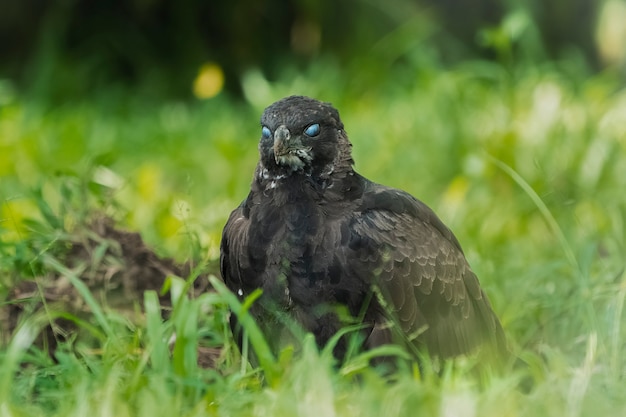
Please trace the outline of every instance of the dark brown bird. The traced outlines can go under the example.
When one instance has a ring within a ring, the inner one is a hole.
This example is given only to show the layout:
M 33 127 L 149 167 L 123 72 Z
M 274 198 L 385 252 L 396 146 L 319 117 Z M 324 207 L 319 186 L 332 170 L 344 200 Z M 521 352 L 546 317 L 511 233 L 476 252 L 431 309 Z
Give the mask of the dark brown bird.
M 288 338 L 290 324 L 295 323 L 314 335 L 319 346 L 324 346 L 345 323 L 345 316 L 356 318 L 365 326 L 361 333 L 365 349 L 392 343 L 402 344 L 412 352 L 422 351 L 438 357 L 446 358 L 471 352 L 484 344 L 502 352 L 505 344 L 501 325 L 470 267 L 456 238 L 429 207 L 406 192 L 374 183 L 354 171 L 350 144 L 337 110 L 327 103 L 303 96 L 290 96 L 270 105 L 261 117 L 260 157 L 248 197 L 231 214 L 223 232 L 221 247 L 221 272 L 226 285 L 243 299 L 257 289 L 262 289 L 262 296 L 253 305 L 251 311 L 277 354 Z M 341 358 L 346 349 L 345 340 L 335 348 L 335 354 Z M 231 324 L 235 332 L 237 326 L 235 317 Z

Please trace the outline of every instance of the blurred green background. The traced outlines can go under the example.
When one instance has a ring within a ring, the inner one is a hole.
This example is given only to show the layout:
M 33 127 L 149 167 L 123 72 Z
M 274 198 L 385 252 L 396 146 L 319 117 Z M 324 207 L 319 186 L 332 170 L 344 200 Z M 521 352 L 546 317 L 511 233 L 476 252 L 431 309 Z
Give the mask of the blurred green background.
M 454 65 L 465 60 L 483 58 L 504 63 L 520 62 L 535 63 L 548 59 L 562 62 L 571 71 L 597 71 L 624 60 L 620 30 L 623 8 L 622 1 L 569 0 L 526 1 L 504 0 L 392 0 L 386 3 L 361 0 L 344 0 L 336 2 L 249 0 L 230 2 L 143 0 L 114 1 L 98 0 L 15 1 L 3 0 L 1 4 L 0 31 L 3 41 L 0 59 L 3 75 L 16 83 L 20 90 L 41 98 L 63 100 L 93 96 L 94 90 L 128 88 L 155 97 L 190 98 L 190 84 L 200 66 L 208 60 L 216 63 L 224 70 L 228 92 L 235 95 L 242 94 L 242 77 L 252 69 L 259 69 L 270 82 L 282 79 L 287 71 L 301 71 L 324 58 L 348 71 L 354 66 L 374 77 L 404 74 L 404 82 L 414 82 L 406 66 L 419 67 L 426 64 Z
M 256 156 L 257 119 L 265 106 L 287 94 L 305 94 L 333 102 L 341 111 L 355 146 L 357 166 L 366 176 L 402 187 L 434 204 L 447 189 L 453 199 L 480 185 L 471 178 L 494 169 L 483 157 L 486 152 L 511 165 L 551 200 L 574 202 L 580 191 L 578 179 L 591 190 L 608 170 L 598 158 L 616 158 L 618 142 L 596 145 L 586 123 L 604 118 L 602 135 L 614 136 L 620 131 L 611 112 L 625 77 L 624 24 L 626 13 L 623 1 L 565 0 L 533 1 L 466 0 L 378 2 L 359 0 L 333 2 L 249 0 L 230 2 L 136 0 L 132 1 L 0 1 L 0 21 L 0 167 L 5 219 L 29 215 L 28 187 L 58 188 L 54 178 L 69 177 L 122 204 L 129 224 L 144 231 L 152 243 L 176 252 L 180 243 L 166 239 L 178 233 L 184 217 L 199 222 L 204 242 L 215 257 L 220 226 L 228 212 L 245 194 Z M 583 162 L 595 167 L 592 173 L 580 173 Z M 586 137 L 564 147 L 576 134 Z
M 221 229 L 230 211 L 246 196 L 256 161 L 260 114 L 267 105 L 289 94 L 305 94 L 333 103 L 340 111 L 352 144 L 358 172 L 375 181 L 404 189 L 429 204 L 456 233 L 504 325 L 514 351 L 530 366 L 532 401 L 519 402 L 515 387 L 499 384 L 477 402 L 486 415 L 619 415 L 624 411 L 623 382 L 626 377 L 626 335 L 623 327 L 626 292 L 626 0 L 388 0 L 341 0 L 336 2 L 257 0 L 231 1 L 100 0 L 0 1 L 0 296 L 24 276 L 37 275 L 40 254 L 51 252 L 81 224 L 98 212 L 112 216 L 121 227 L 137 230 L 156 251 L 180 260 L 218 258 Z M 121 397 L 141 391 L 142 386 L 117 384 Z M 372 404 L 387 390 L 369 390 Z M 501 412 L 503 395 L 514 413 Z M 230 400 L 231 381 L 220 388 Z M 282 398 L 288 403 L 295 394 L 286 389 Z M 181 388 L 179 401 L 191 401 Z M 340 386 L 354 398 L 354 387 Z
M 483 58 L 504 63 L 520 62 L 537 63 L 547 59 L 561 62 L 570 71 L 597 71 L 623 61 L 623 46 L 619 46 L 623 7 L 622 1 L 572 0 L 523 1 L 507 0 L 393 0 L 386 2 L 347 0 L 335 2 L 248 0 L 229 2 L 142 0 L 113 1 L 99 0 L 12 1 L 4 0 L 0 3 L 0 33 L 4 41 L 0 56 L 3 75 L 16 83 L 19 89 L 41 98 L 65 100 L 92 96 L 95 89 L 128 88 L 155 97 L 190 98 L 190 85 L 199 67 L 208 60 L 216 63 L 224 70 L 228 93 L 242 94 L 242 77 L 252 69 L 259 69 L 270 82 L 282 79 L 287 71 L 301 71 L 324 59 L 344 68 L 347 73 L 357 68 L 375 78 L 403 75 L 403 82 L 413 83 L 412 70 L 426 64 L 453 65 L 469 59 Z

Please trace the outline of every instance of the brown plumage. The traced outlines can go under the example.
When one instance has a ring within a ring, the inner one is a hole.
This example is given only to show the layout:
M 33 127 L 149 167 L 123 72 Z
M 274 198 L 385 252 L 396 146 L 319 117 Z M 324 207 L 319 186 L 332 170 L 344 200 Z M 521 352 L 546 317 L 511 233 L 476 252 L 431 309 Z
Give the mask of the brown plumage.
M 264 292 L 250 310 L 277 352 L 288 339 L 290 324 L 294 322 L 315 335 L 318 345 L 323 346 L 344 325 L 346 312 L 363 323 L 363 347 L 370 348 L 389 343 L 396 343 L 408 347 L 411 352 L 426 351 L 431 355 L 446 358 L 470 352 L 483 344 L 500 351 L 504 351 L 504 335 L 500 324 L 468 263 L 455 236 L 426 205 L 405 192 L 371 182 L 354 171 L 350 143 L 338 113 L 330 104 L 300 96 L 290 96 L 269 106 L 261 117 L 262 135 L 259 145 L 260 156 L 249 195 L 231 215 L 224 229 L 221 250 L 221 272 L 228 287 L 242 298 L 259 288 Z M 336 346 L 335 353 L 340 358 L 346 350 L 345 341 Z

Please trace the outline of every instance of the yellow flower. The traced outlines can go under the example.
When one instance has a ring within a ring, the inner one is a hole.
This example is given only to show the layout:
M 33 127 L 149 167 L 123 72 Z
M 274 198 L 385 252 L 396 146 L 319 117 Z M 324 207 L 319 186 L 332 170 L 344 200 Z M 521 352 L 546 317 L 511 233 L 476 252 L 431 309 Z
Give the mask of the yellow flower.
M 193 93 L 197 98 L 204 99 L 212 98 L 221 92 L 224 84 L 224 74 L 222 69 L 218 64 L 209 62 L 201 66 L 193 84 Z

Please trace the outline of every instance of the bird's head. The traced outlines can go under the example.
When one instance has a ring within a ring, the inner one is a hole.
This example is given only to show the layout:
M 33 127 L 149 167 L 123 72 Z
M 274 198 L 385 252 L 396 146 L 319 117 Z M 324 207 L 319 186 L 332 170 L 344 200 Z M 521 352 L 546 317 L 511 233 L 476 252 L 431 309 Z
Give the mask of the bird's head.
M 327 103 L 303 96 L 290 96 L 274 103 L 266 108 L 261 118 L 261 136 L 259 147 L 262 169 L 269 178 L 281 178 L 297 173 L 318 176 L 328 176 L 337 169 L 350 168 L 352 164 L 350 146 L 337 110 Z

